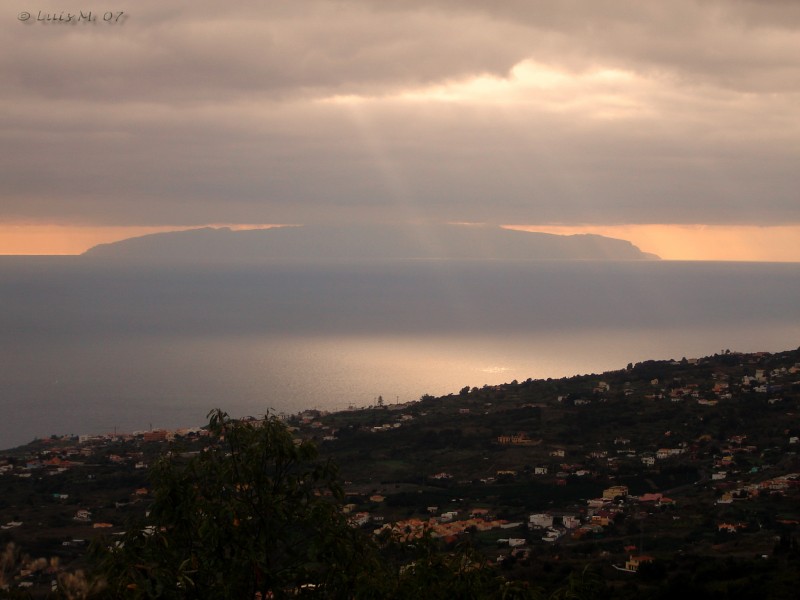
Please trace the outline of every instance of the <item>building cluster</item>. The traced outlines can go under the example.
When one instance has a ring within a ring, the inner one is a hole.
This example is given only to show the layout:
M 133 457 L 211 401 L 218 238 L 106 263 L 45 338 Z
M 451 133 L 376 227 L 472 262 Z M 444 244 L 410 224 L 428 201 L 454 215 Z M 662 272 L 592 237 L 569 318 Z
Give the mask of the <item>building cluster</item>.
M 381 526 L 373 531 L 374 535 L 379 536 L 389 534 L 402 541 L 407 541 L 419 538 L 427 534 L 437 538 L 442 538 L 449 543 L 457 540 L 459 536 L 472 532 L 481 532 L 496 529 L 514 529 L 522 526 L 522 522 L 510 522 L 505 520 L 493 518 L 489 513 L 488 509 L 474 509 L 466 512 L 466 518 L 459 518 L 459 511 L 445 511 L 425 519 L 414 518 L 401 520 Z M 429 507 L 429 510 L 438 511 L 438 507 Z

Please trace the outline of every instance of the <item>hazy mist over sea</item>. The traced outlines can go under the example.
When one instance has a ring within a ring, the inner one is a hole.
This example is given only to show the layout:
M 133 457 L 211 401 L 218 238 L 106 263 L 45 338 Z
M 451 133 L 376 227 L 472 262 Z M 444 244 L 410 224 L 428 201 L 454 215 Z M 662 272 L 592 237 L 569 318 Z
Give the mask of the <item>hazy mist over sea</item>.
M 219 406 L 236 416 L 274 411 L 294 412 L 307 408 L 335 409 L 371 404 L 380 394 L 386 402 L 415 400 L 425 393 L 440 394 L 517 379 L 555 377 L 622 368 L 629 362 L 697 356 L 722 351 L 779 351 L 800 345 L 800 264 L 762 263 L 424 260 L 198 266 L 88 260 L 76 257 L 5 257 L 0 259 L 0 403 L 5 417 L 0 425 L 0 447 L 9 447 L 51 434 L 95 433 L 202 424 L 207 410 Z

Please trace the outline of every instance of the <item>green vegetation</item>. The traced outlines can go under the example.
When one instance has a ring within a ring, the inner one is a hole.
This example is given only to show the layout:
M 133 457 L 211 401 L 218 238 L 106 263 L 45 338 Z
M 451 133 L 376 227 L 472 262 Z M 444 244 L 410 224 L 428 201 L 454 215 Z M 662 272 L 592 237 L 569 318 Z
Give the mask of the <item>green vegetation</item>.
M 296 445 L 287 429 L 273 417 L 258 423 L 231 421 L 223 412 L 212 413 L 209 425 L 213 441 L 202 453 L 188 460 L 169 455 L 158 459 L 151 473 L 154 497 L 148 519 L 130 531 L 103 558 L 103 570 L 112 597 L 155 597 L 252 598 L 258 591 L 263 596 L 309 587 L 337 588 L 345 580 L 357 580 L 357 571 L 366 561 L 366 546 L 347 523 L 331 499 L 342 497 L 331 462 L 317 463 L 314 445 L 307 441 Z

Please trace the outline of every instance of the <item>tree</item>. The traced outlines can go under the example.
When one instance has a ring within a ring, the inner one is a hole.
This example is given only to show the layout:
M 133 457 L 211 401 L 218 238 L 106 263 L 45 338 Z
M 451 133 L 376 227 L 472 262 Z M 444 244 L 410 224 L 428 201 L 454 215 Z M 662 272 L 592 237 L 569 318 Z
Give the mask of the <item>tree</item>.
M 102 554 L 102 568 L 111 597 L 206 598 L 254 598 L 259 591 L 263 597 L 279 598 L 297 594 L 299 590 L 327 589 L 334 591 L 357 577 L 371 557 L 364 537 L 347 523 L 336 503 L 342 496 L 333 463 L 318 461 L 316 449 L 311 442 L 296 443 L 288 429 L 273 415 L 262 420 L 234 421 L 218 409 L 209 414 L 210 445 L 200 454 L 188 460 L 174 455 L 161 457 L 150 473 L 155 499 L 147 520 L 129 532 L 119 545 Z

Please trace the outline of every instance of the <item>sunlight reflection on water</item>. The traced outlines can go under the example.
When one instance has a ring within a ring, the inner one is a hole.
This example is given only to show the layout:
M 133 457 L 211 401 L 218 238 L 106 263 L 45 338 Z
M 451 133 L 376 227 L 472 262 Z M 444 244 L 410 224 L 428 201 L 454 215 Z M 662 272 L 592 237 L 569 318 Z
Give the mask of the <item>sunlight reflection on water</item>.
M 588 374 L 624 368 L 628 362 L 702 356 L 729 348 L 740 351 L 783 350 L 795 347 L 800 336 L 800 324 L 768 327 L 678 328 L 667 330 L 598 330 L 564 334 L 504 336 L 394 336 L 276 337 L 240 336 L 209 338 L 143 337 L 83 344 L 80 351 L 53 342 L 45 352 L 42 348 L 21 349 L 10 361 L 2 379 L 4 411 L 15 416 L 0 424 L 0 445 L 7 447 L 56 433 L 94 433 L 141 430 L 150 427 L 178 427 L 202 424 L 209 409 L 219 406 L 235 416 L 260 415 L 268 410 L 290 414 L 308 408 L 338 410 L 375 404 L 379 395 L 388 404 L 416 400 L 423 394 L 441 395 L 455 393 L 464 386 L 477 387 L 519 380 Z

